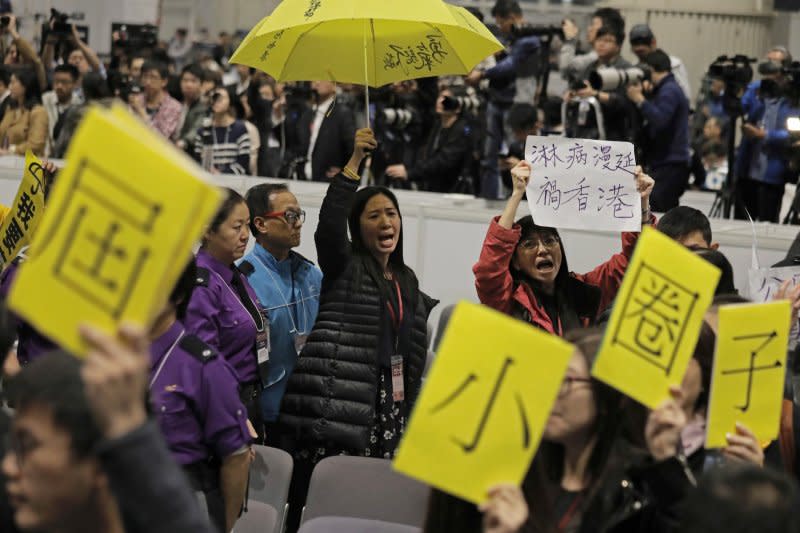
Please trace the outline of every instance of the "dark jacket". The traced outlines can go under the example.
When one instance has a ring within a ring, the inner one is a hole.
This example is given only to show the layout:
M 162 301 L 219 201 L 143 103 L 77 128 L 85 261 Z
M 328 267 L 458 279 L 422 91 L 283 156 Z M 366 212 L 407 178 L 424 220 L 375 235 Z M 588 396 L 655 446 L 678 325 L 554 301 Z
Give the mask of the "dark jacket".
M 370 431 L 374 424 L 380 371 L 378 355 L 382 320 L 386 307 L 381 298 L 377 282 L 359 267 L 361 261 L 351 256 L 347 233 L 347 215 L 358 184 L 340 174 L 332 180 L 322 204 L 315 239 L 319 263 L 324 276 L 318 317 L 289 382 L 282 404 L 280 422 L 293 430 L 296 438 L 335 445 L 356 452 L 367 448 Z M 407 405 L 412 406 L 418 394 L 427 354 L 427 321 L 430 311 L 436 303 L 419 290 L 412 298 L 417 302 L 408 340 L 411 352 L 406 354 L 405 383 Z
M 435 192 L 451 192 L 459 177 L 465 168 L 467 158 L 471 157 L 472 137 L 472 129 L 465 119 L 459 118 L 450 128 L 443 128 L 440 122 L 436 124 L 430 134 L 426 145 L 421 152 L 417 163 L 409 170 L 408 175 L 409 180 L 420 184 L 424 190 Z
M 640 109 L 645 122 L 644 127 L 647 139 L 646 150 L 646 157 L 649 168 L 653 169 L 667 164 L 682 163 L 689 163 L 688 121 L 689 107 L 685 95 L 672 74 L 668 74 L 655 88 L 651 97 L 642 104 Z
M 346 165 L 353 150 L 356 127 L 352 110 L 340 102 L 334 101 L 331 109 L 321 123 L 311 159 L 312 175 L 305 177 L 316 181 L 328 181 L 326 174 L 329 168 L 334 167 L 341 169 Z M 298 138 L 300 143 L 295 152 L 298 157 L 306 157 L 310 145 L 311 131 L 315 110 L 309 108 L 300 118 L 297 124 Z
M 97 456 L 110 482 L 110 486 L 123 514 L 127 533 L 212 533 L 206 514 L 202 512 L 183 472 L 174 461 L 154 422 L 149 422 L 120 438 L 103 442 L 97 447 Z
M 528 36 L 512 39 L 506 56 L 499 60 L 496 65 L 484 71 L 484 76 L 489 82 L 489 93 L 491 101 L 503 105 L 509 105 L 513 102 L 516 91 L 514 81 L 517 76 L 525 74 L 530 75 L 530 71 L 536 68 L 538 63 L 536 53 L 541 45 L 539 38 L 534 36 Z

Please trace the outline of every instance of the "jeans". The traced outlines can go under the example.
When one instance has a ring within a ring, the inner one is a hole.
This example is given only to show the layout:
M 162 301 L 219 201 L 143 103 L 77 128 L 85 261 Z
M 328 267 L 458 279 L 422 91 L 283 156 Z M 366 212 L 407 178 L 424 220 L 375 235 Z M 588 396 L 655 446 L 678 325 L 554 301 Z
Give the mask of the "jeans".
M 505 104 L 499 105 L 491 101 L 487 105 L 486 116 L 487 125 L 482 158 L 480 168 L 480 196 L 489 199 L 500 199 L 500 177 L 498 159 L 502 144 L 505 138 L 505 125 L 507 121 L 510 106 Z

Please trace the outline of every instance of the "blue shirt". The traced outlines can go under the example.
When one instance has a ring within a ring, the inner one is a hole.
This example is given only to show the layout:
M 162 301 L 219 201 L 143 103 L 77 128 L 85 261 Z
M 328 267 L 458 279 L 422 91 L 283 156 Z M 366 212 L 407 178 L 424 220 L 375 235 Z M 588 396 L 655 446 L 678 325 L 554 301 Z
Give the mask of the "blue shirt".
M 243 258 L 239 265 L 241 271 L 245 273 L 261 304 L 267 311 L 270 318 L 270 362 L 267 381 L 264 385 L 261 401 L 264 420 L 268 422 L 276 421 L 288 379 L 295 367 L 297 356 L 295 341 L 298 336 L 307 336 L 313 327 L 319 308 L 319 297 L 323 274 L 318 267 L 298 254 L 291 252 L 288 258 L 280 262 L 268 251 L 257 243 L 252 251 Z

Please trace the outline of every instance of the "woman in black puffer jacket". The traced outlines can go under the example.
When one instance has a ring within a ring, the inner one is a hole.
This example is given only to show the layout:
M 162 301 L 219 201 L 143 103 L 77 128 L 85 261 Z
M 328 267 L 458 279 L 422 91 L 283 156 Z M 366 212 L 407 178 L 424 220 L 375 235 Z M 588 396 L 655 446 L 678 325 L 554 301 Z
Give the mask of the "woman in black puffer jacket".
M 281 410 L 280 424 L 296 461 L 295 470 L 309 469 L 324 457 L 342 454 L 392 458 L 418 394 L 427 353 L 427 319 L 436 302 L 420 291 L 416 275 L 403 261 L 402 219 L 396 198 L 390 190 L 379 187 L 368 187 L 358 191 L 358 169 L 367 151 L 377 146 L 371 129 L 363 129 L 356 133 L 355 150 L 345 169 L 333 179 L 322 204 L 315 239 L 319 263 L 324 275 L 317 320 L 288 383 Z M 353 242 L 348 242 L 348 227 Z

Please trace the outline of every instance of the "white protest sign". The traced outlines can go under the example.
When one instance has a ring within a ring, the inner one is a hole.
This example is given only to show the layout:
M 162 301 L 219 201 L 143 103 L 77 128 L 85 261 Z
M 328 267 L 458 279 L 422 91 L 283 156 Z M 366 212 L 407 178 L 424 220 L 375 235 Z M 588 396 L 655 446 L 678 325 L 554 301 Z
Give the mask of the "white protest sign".
M 800 283 L 800 266 L 787 266 L 772 268 L 751 268 L 749 271 L 749 297 L 752 302 L 763 303 L 773 300 L 777 292 L 784 281 L 790 280 L 790 289 Z
M 641 198 L 636 189 L 634 174 L 636 165 L 633 144 L 624 142 L 602 141 L 556 137 L 529 136 L 526 141 L 525 158 L 533 168 L 527 191 L 527 201 L 534 220 L 538 225 L 568 229 L 587 229 L 626 232 L 641 232 Z

